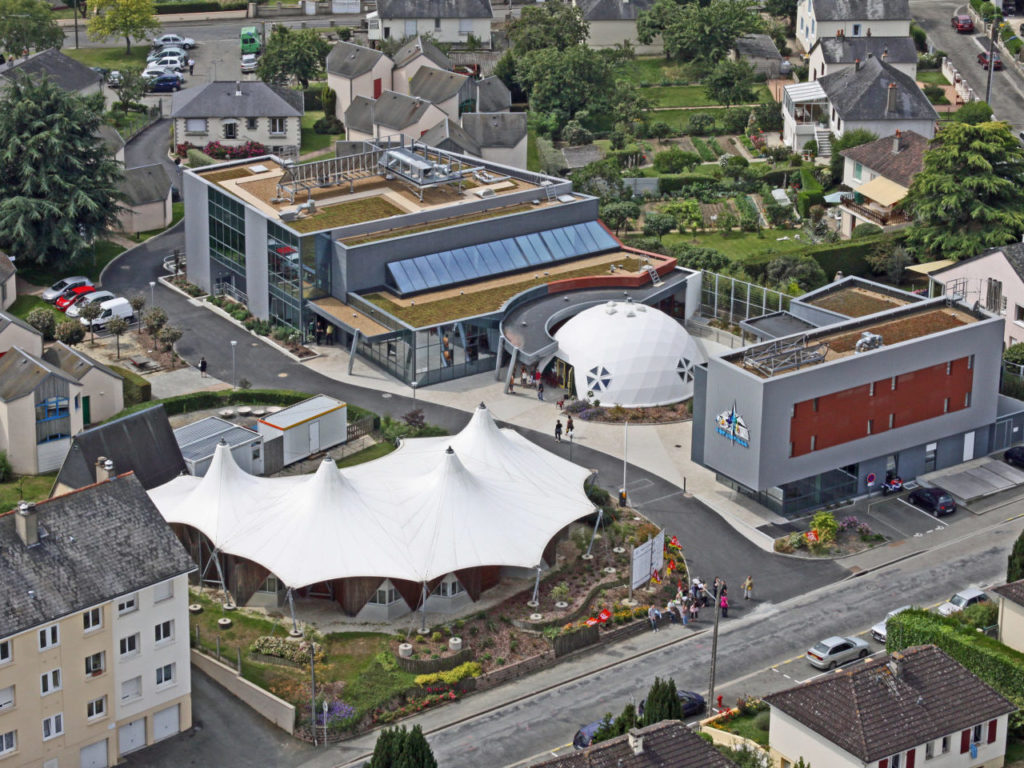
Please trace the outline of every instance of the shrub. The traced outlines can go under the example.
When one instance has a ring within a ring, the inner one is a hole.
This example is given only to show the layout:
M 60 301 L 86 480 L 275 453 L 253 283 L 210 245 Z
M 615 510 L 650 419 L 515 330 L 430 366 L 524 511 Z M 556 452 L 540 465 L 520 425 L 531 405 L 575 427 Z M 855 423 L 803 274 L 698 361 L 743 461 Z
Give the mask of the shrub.
M 753 719 L 753 726 L 757 729 L 768 733 L 770 726 L 770 710 L 766 709 L 758 712 Z
M 863 223 L 858 225 L 852 230 L 851 239 L 857 239 L 871 236 L 883 233 L 882 228 L 874 224 L 868 223 Z
M 693 185 L 706 185 L 717 188 L 719 184 L 717 180 L 705 174 L 693 173 L 689 174 L 669 174 L 663 175 L 658 178 L 658 190 L 660 194 L 669 194 L 680 191 Z
M 734 134 L 739 133 L 743 133 L 746 129 L 750 119 L 751 112 L 749 108 L 739 107 L 734 107 L 721 111 L 721 122 L 724 132 Z
M 124 401 L 125 406 L 129 406 L 147 402 L 152 399 L 151 383 L 143 377 L 133 372 L 118 366 L 110 366 L 113 371 L 122 377 Z
M 567 582 L 562 582 L 551 589 L 550 594 L 552 599 L 556 602 L 562 602 L 567 601 L 569 594 L 569 588 Z
M 56 317 L 50 309 L 39 307 L 31 311 L 26 318 L 29 325 L 36 329 L 43 335 L 44 341 L 53 341 L 56 327 Z
M 653 162 L 654 168 L 660 173 L 671 173 L 676 174 L 693 169 L 700 163 L 700 158 L 697 154 L 685 151 L 679 147 L 672 147 L 655 155 Z
M 593 139 L 593 133 L 582 126 L 578 120 L 571 120 L 562 128 L 561 135 L 562 140 L 573 146 L 580 146 L 592 143 Z
M 813 516 L 810 527 L 817 532 L 819 541 L 823 544 L 828 544 L 834 542 L 838 533 L 839 525 L 831 512 L 822 510 L 818 512 Z
M 248 141 L 239 146 L 222 145 L 218 140 L 207 144 L 204 148 L 204 153 L 209 157 L 216 159 L 240 159 L 259 156 L 267 154 L 266 146 L 258 142 Z
M 314 124 L 313 127 L 314 132 L 320 134 L 340 134 L 344 132 L 344 127 L 340 120 L 332 114 L 319 118 Z
M 54 334 L 55 338 L 65 344 L 71 346 L 81 342 L 85 337 L 85 328 L 79 321 L 70 318 L 62 321 L 57 325 Z
M 0 450 L 0 482 L 7 482 L 13 478 L 13 471 L 6 451 Z
M 710 134 L 715 129 L 715 121 L 714 117 L 706 113 L 695 113 L 689 117 L 686 132 L 691 134 L 704 135 Z
M 267 636 L 260 636 L 250 645 L 250 652 L 284 659 L 297 663 L 308 663 L 310 659 L 310 652 L 312 648 L 314 658 L 319 663 L 325 662 L 326 657 L 321 644 L 304 640 L 296 643 L 281 637 Z
M 432 642 L 442 642 L 443 637 L 440 631 L 436 631 L 432 633 L 431 638 L 430 638 Z
M 200 150 L 195 148 L 191 148 L 187 150 L 187 155 L 188 165 L 193 168 L 211 165 L 216 163 L 215 159 L 210 157 Z
M 916 50 L 920 53 L 926 53 L 928 49 L 927 33 L 916 22 L 912 22 L 910 26 L 910 35 L 914 42 Z
M 806 218 L 810 216 L 810 209 L 814 206 L 824 206 L 824 194 L 819 190 L 801 190 L 797 196 L 797 209 L 802 218 Z

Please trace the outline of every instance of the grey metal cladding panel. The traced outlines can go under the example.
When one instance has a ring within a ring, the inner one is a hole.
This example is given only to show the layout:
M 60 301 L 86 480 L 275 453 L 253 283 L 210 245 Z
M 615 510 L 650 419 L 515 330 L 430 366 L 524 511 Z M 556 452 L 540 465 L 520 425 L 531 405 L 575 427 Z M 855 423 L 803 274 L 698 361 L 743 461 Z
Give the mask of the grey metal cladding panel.
M 709 360 L 705 386 L 703 456 L 705 465 L 751 488 L 759 489 L 758 471 L 765 439 L 762 424 L 762 405 L 764 380 L 751 375 L 734 365 L 719 358 Z M 734 407 L 749 429 L 749 445 L 745 447 L 736 444 L 718 433 L 716 423 L 717 416 Z

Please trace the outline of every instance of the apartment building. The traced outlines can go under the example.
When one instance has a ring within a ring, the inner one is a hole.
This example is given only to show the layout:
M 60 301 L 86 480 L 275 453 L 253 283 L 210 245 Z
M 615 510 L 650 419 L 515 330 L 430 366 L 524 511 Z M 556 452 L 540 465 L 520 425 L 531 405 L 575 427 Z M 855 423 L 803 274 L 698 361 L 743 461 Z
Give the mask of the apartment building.
M 107 768 L 122 761 L 123 756 L 191 727 L 187 574 L 195 567 L 133 473 L 115 477 L 110 462 L 100 483 L 36 504 L 25 503 L 0 517 L 0 551 L 5 552 L 0 585 L 7 606 L 0 614 L 0 766 Z

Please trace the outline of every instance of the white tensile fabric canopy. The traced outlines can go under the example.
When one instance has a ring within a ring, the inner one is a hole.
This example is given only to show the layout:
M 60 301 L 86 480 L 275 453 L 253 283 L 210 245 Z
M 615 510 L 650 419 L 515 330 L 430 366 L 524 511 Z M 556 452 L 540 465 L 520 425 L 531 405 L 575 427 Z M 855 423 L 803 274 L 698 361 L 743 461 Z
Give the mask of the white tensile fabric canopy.
M 499 429 L 482 403 L 464 430 L 455 436 L 409 439 L 388 456 L 341 471 L 328 457 L 313 475 L 261 479 L 239 469 L 227 446 L 219 445 L 205 477 L 181 476 L 148 492 L 166 521 L 188 525 L 204 533 L 218 550 L 257 562 L 293 588 L 346 577 L 380 577 L 426 582 L 460 569 L 482 566 L 536 567 L 547 544 L 561 528 L 595 511 L 582 486 L 591 472 L 534 445 L 511 429 Z

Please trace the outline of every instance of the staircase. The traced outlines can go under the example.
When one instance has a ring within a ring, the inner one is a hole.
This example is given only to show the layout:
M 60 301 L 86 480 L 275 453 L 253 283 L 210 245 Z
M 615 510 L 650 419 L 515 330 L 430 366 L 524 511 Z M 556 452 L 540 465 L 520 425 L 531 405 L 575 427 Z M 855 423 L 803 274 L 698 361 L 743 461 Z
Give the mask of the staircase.
M 815 129 L 815 139 L 818 149 L 817 155 L 821 157 L 830 157 L 832 153 L 830 135 L 827 130 L 819 129 Z
M 644 265 L 644 269 L 650 276 L 652 281 L 652 285 L 657 286 L 662 284 L 661 278 L 655 268 L 648 264 Z
M 540 184 L 545 194 L 545 199 L 548 201 L 554 200 L 556 197 L 555 189 L 550 181 L 545 181 Z

